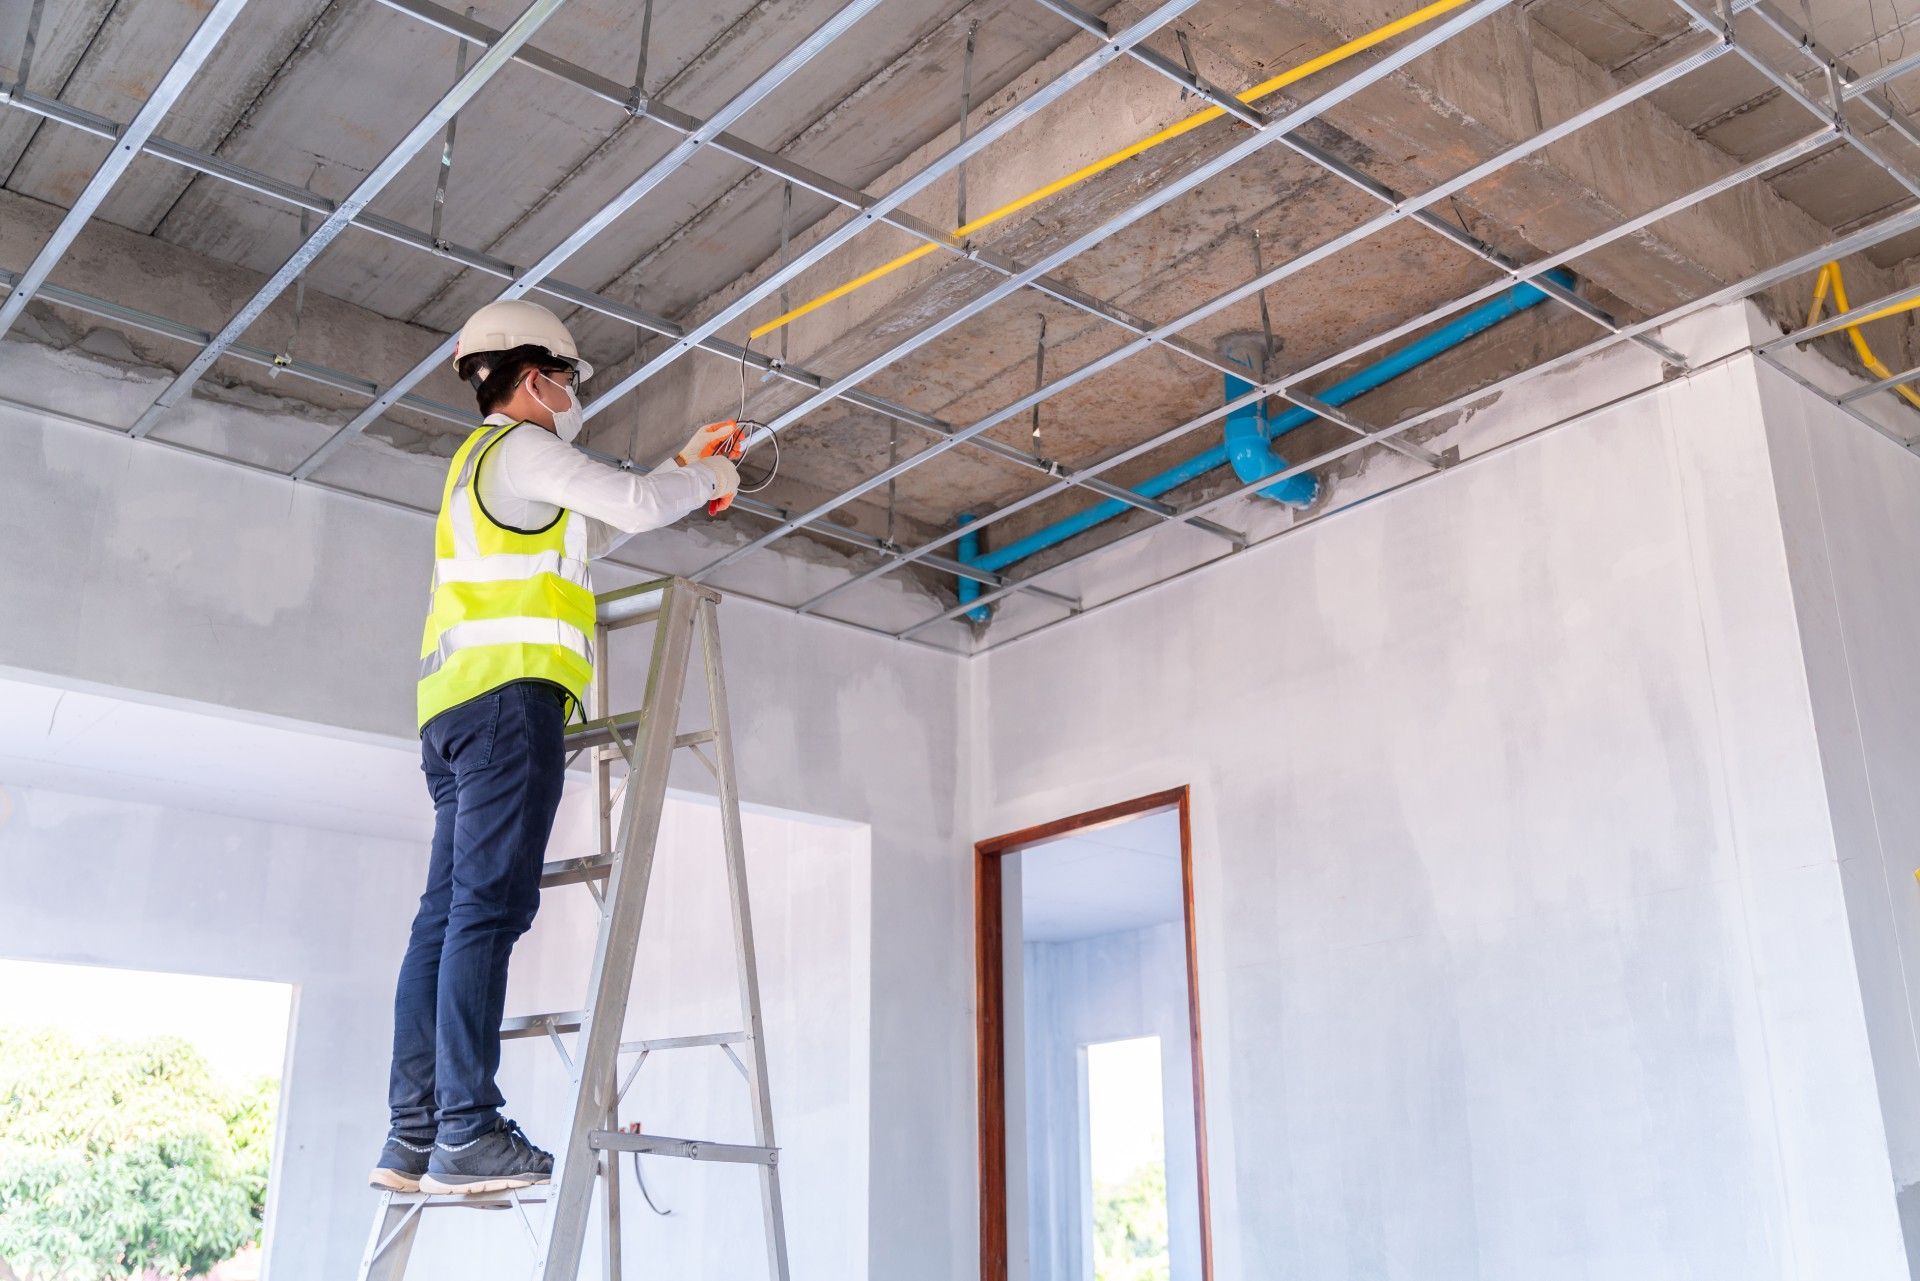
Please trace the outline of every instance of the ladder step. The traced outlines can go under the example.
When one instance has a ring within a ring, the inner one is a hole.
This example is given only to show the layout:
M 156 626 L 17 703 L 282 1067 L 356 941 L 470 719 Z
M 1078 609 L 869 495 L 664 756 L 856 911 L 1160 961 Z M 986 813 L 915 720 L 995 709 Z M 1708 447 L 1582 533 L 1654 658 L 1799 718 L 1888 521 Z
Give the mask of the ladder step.
M 501 1023 L 500 1037 L 504 1040 L 544 1036 L 550 1031 L 560 1033 L 574 1032 L 579 1030 L 587 1016 L 587 1011 L 571 1011 L 506 1017 Z
M 596 612 L 598 622 L 613 629 L 649 622 L 659 617 L 664 610 L 668 588 L 717 604 L 721 598 L 719 593 L 703 585 L 682 579 L 657 579 L 596 594 Z
M 472 1194 L 431 1194 L 423 1192 L 391 1192 L 385 1194 L 391 1204 L 401 1206 L 417 1204 L 426 1209 L 446 1207 L 493 1210 L 511 1209 L 514 1205 L 516 1196 L 520 1204 L 538 1204 L 548 1201 L 552 1189 L 550 1185 L 538 1185 L 517 1190 Z
M 550 1032 L 567 1033 L 579 1031 L 586 1017 L 587 1011 L 570 1011 L 514 1016 L 503 1019 L 500 1034 L 502 1041 L 544 1036 Z M 639 1040 L 623 1042 L 618 1049 L 622 1053 L 665 1051 L 677 1049 L 750 1043 L 752 1037 L 744 1031 L 723 1032 Z
M 713 1046 L 748 1043 L 752 1038 L 743 1031 L 651 1039 L 621 1043 L 620 1052 L 659 1051 L 706 1046 Z
M 634 625 L 652 620 L 658 617 L 663 608 L 666 594 L 664 583 L 654 581 L 599 594 L 596 598 L 596 614 L 598 622 L 611 628 Z
M 542 889 L 607 878 L 614 858 L 611 854 L 603 853 L 584 857 L 553 861 L 543 865 L 540 883 Z
M 588 1135 L 589 1146 L 599 1150 L 624 1151 L 695 1160 L 774 1166 L 778 1160 L 778 1148 L 693 1140 L 641 1133 L 637 1134 L 618 1131 L 590 1131 Z
M 644 714 L 638 712 L 630 712 L 588 721 L 563 735 L 563 747 L 567 752 L 613 744 L 621 737 L 630 737 L 636 730 Z
M 612 745 L 624 738 L 632 738 L 644 717 L 643 712 L 627 712 L 586 722 L 563 735 L 563 747 L 569 753 L 588 748 Z M 711 742 L 715 736 L 712 729 L 679 734 L 674 741 L 675 749 L 684 748 Z

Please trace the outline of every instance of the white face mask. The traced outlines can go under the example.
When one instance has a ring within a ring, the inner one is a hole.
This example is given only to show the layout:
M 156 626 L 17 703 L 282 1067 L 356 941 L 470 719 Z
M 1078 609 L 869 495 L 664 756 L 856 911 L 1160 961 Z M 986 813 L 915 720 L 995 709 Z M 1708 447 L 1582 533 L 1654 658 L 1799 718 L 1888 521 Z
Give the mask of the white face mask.
M 560 383 L 542 373 L 539 377 L 559 388 L 566 397 L 566 407 L 552 411 L 556 436 L 564 443 L 571 443 L 579 436 L 584 426 L 583 409 L 572 386 Z M 544 408 L 547 403 L 536 395 Z

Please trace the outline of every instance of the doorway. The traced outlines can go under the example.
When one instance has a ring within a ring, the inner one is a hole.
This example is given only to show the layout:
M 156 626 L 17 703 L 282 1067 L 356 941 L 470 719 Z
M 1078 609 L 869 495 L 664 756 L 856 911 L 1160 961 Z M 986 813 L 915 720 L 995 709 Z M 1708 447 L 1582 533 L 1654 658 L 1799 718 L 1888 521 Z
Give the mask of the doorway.
M 976 847 L 976 888 L 982 1280 L 987 1281 L 1212 1281 L 1201 1040 L 1196 976 L 1188 788 L 1181 787 L 980 842 Z

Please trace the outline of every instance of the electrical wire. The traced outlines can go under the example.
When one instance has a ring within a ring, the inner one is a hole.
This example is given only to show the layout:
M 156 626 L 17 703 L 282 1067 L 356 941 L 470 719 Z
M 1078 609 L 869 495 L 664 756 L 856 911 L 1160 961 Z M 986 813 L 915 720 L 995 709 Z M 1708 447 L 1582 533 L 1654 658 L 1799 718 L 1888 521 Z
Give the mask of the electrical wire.
M 753 485 L 742 484 L 737 492 L 748 494 L 758 493 L 768 488 L 779 472 L 781 459 L 781 449 L 777 433 L 766 431 L 764 425 L 756 422 L 742 422 L 743 427 L 760 429 L 757 435 L 750 433 L 739 461 L 744 462 L 747 453 L 762 439 L 772 444 L 773 450 L 773 461 L 765 477 Z
M 675 1212 L 671 1209 L 663 1209 L 655 1201 L 645 1181 L 640 1159 L 642 1154 L 636 1151 L 632 1153 L 635 1178 L 642 1196 L 649 1209 L 656 1215 L 662 1217 L 671 1217 Z
M 746 438 L 742 441 L 741 452 L 735 463 L 744 462 L 746 455 L 763 438 L 773 445 L 773 462 L 765 477 L 752 486 L 740 485 L 737 492 L 751 494 L 763 491 L 771 484 L 780 471 L 781 449 L 777 434 L 767 429 L 765 424 L 747 417 L 748 384 L 747 370 L 752 351 L 752 336 L 743 346 L 739 363 L 739 403 L 735 421 L 746 433 Z
M 739 388 L 739 401 L 735 421 L 742 422 L 747 420 L 747 406 L 748 390 L 747 369 L 751 354 L 751 339 L 743 345 L 739 362 L 738 374 Z

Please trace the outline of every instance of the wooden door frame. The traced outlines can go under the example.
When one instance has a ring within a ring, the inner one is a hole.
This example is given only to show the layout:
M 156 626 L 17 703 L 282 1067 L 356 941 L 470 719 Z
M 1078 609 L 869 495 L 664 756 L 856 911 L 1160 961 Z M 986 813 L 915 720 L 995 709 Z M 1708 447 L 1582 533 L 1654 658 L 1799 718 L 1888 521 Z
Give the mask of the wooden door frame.
M 981 1281 L 1008 1281 L 1008 1252 L 1005 1086 L 1005 999 L 1003 955 L 1002 856 L 1064 834 L 1095 829 L 1149 813 L 1178 808 L 1193 1088 L 1202 1281 L 1212 1281 L 1213 1268 L 1202 1043 L 1199 1004 L 1189 787 L 1184 785 L 977 842 L 975 846 L 976 993 Z

